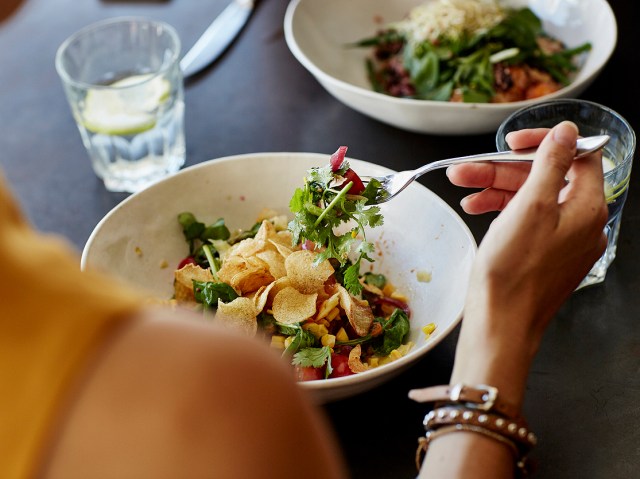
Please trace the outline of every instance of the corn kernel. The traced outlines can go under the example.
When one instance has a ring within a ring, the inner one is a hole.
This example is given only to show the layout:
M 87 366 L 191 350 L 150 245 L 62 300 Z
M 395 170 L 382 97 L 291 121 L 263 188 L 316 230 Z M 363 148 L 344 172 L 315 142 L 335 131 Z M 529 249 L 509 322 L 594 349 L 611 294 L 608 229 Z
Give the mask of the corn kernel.
M 285 348 L 285 339 L 283 336 L 275 335 L 271 337 L 271 341 L 270 346 L 276 349 L 284 350 Z
M 378 367 L 379 363 L 379 358 L 377 357 L 371 357 L 367 360 L 367 364 L 372 368 Z
M 320 339 L 322 345 L 327 347 L 332 348 L 335 346 L 336 338 L 337 337 L 331 334 L 324 334 Z
M 330 311 L 326 318 L 327 318 L 328 321 L 332 321 L 338 317 L 340 313 L 340 312 L 339 308 L 336 307 Z
M 318 324 L 323 326 L 328 329 L 329 325 L 330 325 L 328 320 L 324 319 L 322 319 L 318 321 Z
M 395 291 L 395 287 L 393 286 L 389 283 L 385 284 L 385 285 L 382 290 L 384 295 L 390 297 L 393 293 Z
M 302 325 L 302 329 L 303 329 L 315 335 L 318 329 L 318 324 L 313 322 L 307 322 Z
M 434 332 L 436 327 L 434 323 L 428 323 L 428 324 L 422 327 L 422 330 L 425 335 L 428 336 Z
M 390 296 L 392 298 L 406 303 L 407 301 L 408 303 L 408 298 L 403 294 L 400 293 L 396 291 L 393 291 Z
M 392 361 L 390 357 L 391 356 L 386 356 L 379 359 L 379 366 L 381 366 L 389 363 Z
M 400 358 L 403 356 L 397 349 L 393 349 L 389 355 L 389 357 L 392 361 Z
M 321 338 L 323 335 L 328 333 L 327 327 L 322 324 L 320 324 L 313 322 L 302 324 L 302 328 L 306 330 L 317 338 Z
M 341 327 L 335 336 L 337 341 L 342 342 L 350 341 L 349 340 L 349 338 L 344 328 Z
M 325 300 L 320 307 L 317 317 L 319 320 L 325 317 L 338 305 L 339 301 L 339 293 L 337 293 Z
M 402 354 L 400 355 L 405 356 L 410 350 L 413 346 L 414 344 L 411 342 L 407 342 L 409 343 L 403 344 L 396 349 Z
M 322 324 L 319 324 L 317 330 L 318 332 L 317 336 L 318 338 L 328 333 L 328 331 L 327 327 Z

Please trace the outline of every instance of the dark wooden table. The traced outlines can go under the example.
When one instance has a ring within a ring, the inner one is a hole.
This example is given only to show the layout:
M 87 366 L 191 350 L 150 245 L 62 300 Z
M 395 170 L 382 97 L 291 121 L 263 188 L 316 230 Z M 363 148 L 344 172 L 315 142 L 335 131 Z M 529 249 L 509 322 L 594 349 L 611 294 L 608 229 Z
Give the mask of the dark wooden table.
M 531 373 L 525 413 L 541 441 L 534 454 L 539 462 L 538 478 L 639 478 L 640 474 L 640 196 L 634 174 L 624 212 L 617 257 L 604 284 L 576 292 L 550 327 Z M 91 22 L 113 16 L 140 14 L 164 20 L 176 26 L 186 50 L 226 4 L 226 0 L 129 0 L 9 0 L 0 9 L 5 18 L 0 23 L 0 163 L 30 220 L 41 230 L 64 236 L 80 251 L 97 222 L 126 195 L 108 193 L 92 171 L 54 68 L 55 49 L 69 34 Z M 387 126 L 351 110 L 332 98 L 292 56 L 285 43 L 282 27 L 286 0 L 262 0 L 241 36 L 214 65 L 186 83 L 187 166 L 225 155 L 267 151 L 333 152 L 338 145 L 350 145 L 349 155 L 396 169 L 412 168 L 430 160 L 493 150 L 494 134 L 453 138 L 410 133 Z M 406 393 L 411 388 L 448 382 L 457 335 L 457 330 L 410 370 L 368 393 L 327 405 L 325 410 L 336 429 L 354 478 L 415 477 L 413 456 L 425 409 L 407 400 Z M 628 0 L 610 1 L 619 23 L 619 46 L 601 75 L 581 97 L 612 107 L 640 129 L 640 106 L 637 77 L 631 72 L 640 45 L 638 4 Z M 464 191 L 449 184 L 443 173 L 433 173 L 421 181 L 452 205 L 467 222 L 479 243 L 493 216 L 468 217 L 457 207 Z

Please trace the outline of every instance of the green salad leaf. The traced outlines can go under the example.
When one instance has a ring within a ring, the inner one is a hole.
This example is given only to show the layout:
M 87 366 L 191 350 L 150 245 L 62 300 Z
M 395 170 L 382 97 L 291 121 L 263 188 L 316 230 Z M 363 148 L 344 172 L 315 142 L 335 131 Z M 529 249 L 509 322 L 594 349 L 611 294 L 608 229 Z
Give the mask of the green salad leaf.
M 301 350 L 295 354 L 292 359 L 292 363 L 294 366 L 322 368 L 326 363 L 325 378 L 328 378 L 332 371 L 331 360 L 331 348 L 324 346 L 319 348 L 309 347 Z
M 348 161 L 343 161 L 337 169 L 330 164 L 320 167 L 315 167 L 309 170 L 303 187 L 295 190 L 289 206 L 294 218 L 289 224 L 293 244 L 297 245 L 307 241 L 313 242 L 319 252 L 315 261 L 317 265 L 326 260 L 335 260 L 339 266 L 340 276 L 346 289 L 354 295 L 360 294 L 362 287 L 359 281 L 361 260 L 373 261 L 372 254 L 375 246 L 366 239 L 365 227 L 376 227 L 383 224 L 383 218 L 376 203 L 386 194 L 378 180 L 371 180 L 365 188 L 362 184 L 356 194 L 350 194 L 355 181 L 360 181 L 351 169 Z M 341 231 L 340 226 L 351 226 Z M 356 256 L 354 260 L 349 257 L 352 253 Z M 351 182 L 345 179 L 354 178 Z
M 239 296 L 231 286 L 225 283 L 219 282 L 204 282 L 193 280 L 194 290 L 194 294 L 196 301 L 205 305 L 210 308 L 217 308 L 218 300 L 220 300 L 226 303 L 233 300 Z

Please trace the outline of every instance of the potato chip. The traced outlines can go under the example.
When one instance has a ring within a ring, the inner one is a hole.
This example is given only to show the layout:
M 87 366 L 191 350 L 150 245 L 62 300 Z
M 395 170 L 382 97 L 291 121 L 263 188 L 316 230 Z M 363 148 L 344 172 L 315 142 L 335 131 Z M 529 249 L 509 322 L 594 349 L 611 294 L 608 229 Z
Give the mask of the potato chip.
M 228 258 L 234 256 L 245 258 L 251 257 L 264 249 L 264 242 L 259 241 L 254 238 L 247 238 L 233 245 L 228 251 L 225 256 Z
M 269 297 L 270 292 L 276 284 L 276 282 L 273 282 L 268 285 L 260 287 L 254 294 L 252 298 L 255 306 L 258 313 L 262 312 L 266 305 Z
M 285 267 L 285 259 L 278 251 L 270 250 L 265 250 L 257 253 L 257 257 L 263 261 L 267 264 L 267 268 L 270 274 L 276 279 L 286 276 L 287 273 Z
M 257 322 L 257 316 L 258 312 L 252 299 L 245 297 L 239 297 L 228 303 L 218 300 L 217 311 L 215 316 L 215 320 L 224 326 L 237 331 L 251 337 L 255 336 L 258 327 Z
M 266 220 L 263 220 L 254 238 L 254 240 L 260 243 L 265 244 L 272 238 L 276 237 L 276 230 L 274 225 L 270 222 Z
M 279 216 L 277 211 L 273 209 L 264 207 L 258 214 L 256 220 L 256 222 L 261 222 L 265 220 L 270 220 L 275 217 Z
M 370 293 L 380 297 L 383 297 L 384 295 L 382 290 L 376 286 L 368 283 L 362 279 L 358 280 L 362 285 L 364 290 Z
M 271 244 L 275 247 L 279 254 L 285 259 L 291 254 L 294 250 L 287 246 L 272 240 L 271 239 Z
M 317 294 L 305 294 L 292 287 L 288 286 L 278 292 L 273 299 L 272 309 L 274 318 L 279 322 L 285 324 L 292 324 L 299 323 L 313 316 L 316 311 L 316 302 Z
M 360 337 L 364 336 L 368 333 L 375 318 L 367 301 L 359 299 L 353 296 L 342 286 L 338 286 L 340 297 L 340 304 L 347 316 L 350 324 L 354 330 Z
M 292 234 L 291 232 L 287 230 L 282 230 L 284 231 L 278 231 L 275 237 L 270 239 L 276 243 L 281 244 L 290 248 L 292 247 Z
M 269 292 L 269 297 L 268 301 L 273 302 L 275 295 L 283 289 L 287 287 L 291 287 L 291 284 L 287 276 L 280 278 L 273 282 L 273 285 Z
M 292 252 L 285 260 L 285 267 L 287 272 L 287 276 L 291 282 L 292 286 L 302 293 L 311 293 L 316 291 L 321 288 L 327 279 L 335 272 L 328 259 L 315 266 L 314 262 L 317 256 L 315 253 L 305 250 Z
M 239 256 L 229 256 L 223 263 L 218 273 L 220 281 L 227 283 L 242 295 L 254 292 L 262 286 L 273 282 L 275 278 L 270 273 L 268 269 L 268 264 L 256 257 L 246 259 Z
M 357 344 L 349 353 L 348 364 L 350 370 L 354 373 L 359 373 L 369 370 L 369 365 L 362 363 L 361 358 L 361 344 Z
M 209 269 L 205 269 L 193 264 L 187 264 L 182 268 L 174 272 L 174 297 L 176 301 L 180 303 L 189 302 L 195 302 L 195 298 L 193 288 L 193 280 L 209 282 L 213 280 L 213 275 Z

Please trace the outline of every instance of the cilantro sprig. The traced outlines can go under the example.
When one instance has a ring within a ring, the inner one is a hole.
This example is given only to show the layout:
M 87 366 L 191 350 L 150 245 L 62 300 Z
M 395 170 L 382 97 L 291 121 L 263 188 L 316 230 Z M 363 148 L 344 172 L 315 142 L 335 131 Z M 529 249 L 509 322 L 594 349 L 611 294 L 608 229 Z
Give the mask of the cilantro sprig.
M 343 161 L 337 169 L 330 164 L 310 169 L 302 188 L 296 189 L 289 205 L 294 217 L 289 224 L 293 244 L 297 245 L 305 241 L 312 241 L 319 252 L 314 264 L 333 259 L 339 263 L 344 287 L 352 294 L 357 295 L 363 290 L 359 280 L 359 273 L 362 260 L 373 261 L 374 245 L 366 239 L 366 227 L 376 227 L 383 224 L 383 218 L 376 203 L 386 194 L 377 180 L 371 180 L 364 189 L 356 194 L 351 194 L 356 176 L 351 169 L 348 161 Z
M 333 370 L 331 362 L 331 349 L 327 345 L 322 347 L 308 347 L 294 354 L 292 360 L 292 364 L 295 366 L 320 368 L 326 365 L 325 372 L 325 379 L 329 377 Z

